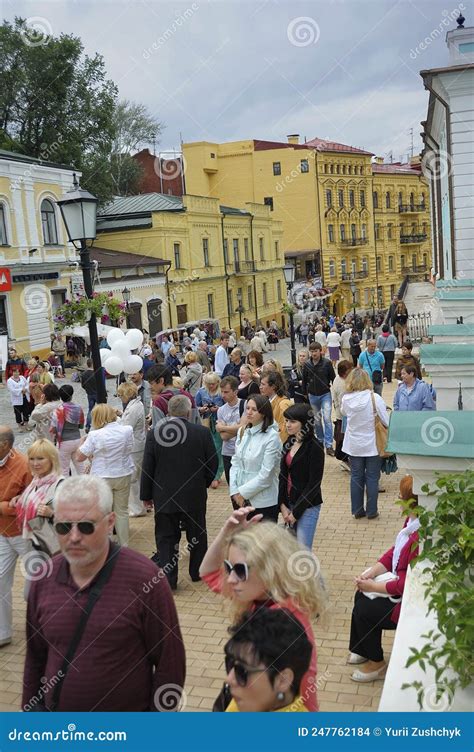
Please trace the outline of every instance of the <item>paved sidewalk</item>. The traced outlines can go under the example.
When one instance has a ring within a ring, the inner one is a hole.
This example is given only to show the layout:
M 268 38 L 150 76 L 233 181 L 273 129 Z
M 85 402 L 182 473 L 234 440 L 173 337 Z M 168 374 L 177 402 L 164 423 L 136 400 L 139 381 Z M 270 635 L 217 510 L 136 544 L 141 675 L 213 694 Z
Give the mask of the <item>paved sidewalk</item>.
M 323 487 L 324 502 L 315 538 L 314 551 L 321 563 L 321 569 L 330 592 L 330 621 L 325 630 L 315 627 L 318 650 L 318 689 L 321 711 L 373 711 L 377 709 L 383 682 L 359 685 L 349 680 L 353 668 L 346 665 L 348 639 L 354 590 L 352 578 L 372 563 L 392 545 L 402 522 L 399 509 L 393 502 L 397 499 L 400 473 L 384 478 L 385 493 L 379 497 L 380 518 L 376 521 L 354 520 L 350 513 L 349 474 L 340 469 L 339 464 L 334 458 L 327 458 Z M 223 649 L 228 621 L 225 604 L 201 583 L 191 583 L 187 571 L 186 553 L 182 555 L 179 584 L 175 597 L 187 652 L 186 711 L 209 711 L 224 679 Z M 20 710 L 25 640 L 25 603 L 23 599 L 23 579 L 17 566 L 14 593 L 14 638 L 12 644 L 0 649 L 0 711 Z M 212 541 L 231 509 L 225 482 L 217 490 L 209 492 L 208 513 L 208 533 Z M 149 516 L 131 520 L 131 546 L 149 557 L 154 552 L 153 519 Z M 13 415 L 5 389 L 0 389 L 0 421 L 11 423 Z M 384 397 L 390 405 L 396 384 L 384 386 Z M 394 632 L 385 632 L 384 646 L 389 656 Z M 18 448 L 25 447 L 29 435 L 19 435 Z M 83 394 L 82 389 L 76 385 L 77 394 Z M 114 386 L 109 382 L 109 391 Z

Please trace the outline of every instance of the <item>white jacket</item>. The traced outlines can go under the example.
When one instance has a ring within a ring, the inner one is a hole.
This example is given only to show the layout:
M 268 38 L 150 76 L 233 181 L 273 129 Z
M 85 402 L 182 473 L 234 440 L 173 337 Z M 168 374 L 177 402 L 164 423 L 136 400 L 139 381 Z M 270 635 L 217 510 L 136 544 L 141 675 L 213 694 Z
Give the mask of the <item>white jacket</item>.
M 341 414 L 347 417 L 347 422 L 342 449 L 347 455 L 358 457 L 370 457 L 378 455 L 375 437 L 375 425 L 371 395 L 374 396 L 377 413 L 385 426 L 389 425 L 389 418 L 383 398 L 367 389 L 363 391 L 346 393 L 342 398 L 341 407 Z
M 23 397 L 26 396 L 27 399 L 29 399 L 28 383 L 26 377 L 20 376 L 18 381 L 10 377 L 7 382 L 7 386 L 10 396 L 12 406 L 18 406 L 23 404 Z M 25 395 L 23 393 L 22 389 L 26 389 Z
M 145 422 L 145 416 L 142 403 L 139 397 L 138 397 L 129 401 L 125 408 L 120 421 L 124 425 L 128 425 L 132 427 L 133 431 L 133 452 L 136 453 L 144 451 L 146 439 Z
M 254 350 L 257 352 L 262 353 L 267 352 L 267 349 L 263 340 L 260 336 L 256 335 L 251 339 L 250 344 L 250 351 Z
M 327 346 L 330 347 L 340 347 L 341 340 L 340 335 L 336 332 L 329 332 L 327 336 Z
M 57 401 L 47 402 L 36 405 L 30 416 L 30 420 L 36 424 L 31 437 L 34 440 L 41 438 L 45 438 L 51 441 L 51 435 L 49 431 L 52 415 L 57 408 L 61 406 L 61 401 Z
M 261 424 L 247 429 L 243 433 L 239 430 L 230 472 L 230 495 L 239 493 L 256 508 L 272 507 L 278 503 L 279 474 L 282 446 L 278 432 L 278 423 L 273 423 L 264 434 L 261 430 Z

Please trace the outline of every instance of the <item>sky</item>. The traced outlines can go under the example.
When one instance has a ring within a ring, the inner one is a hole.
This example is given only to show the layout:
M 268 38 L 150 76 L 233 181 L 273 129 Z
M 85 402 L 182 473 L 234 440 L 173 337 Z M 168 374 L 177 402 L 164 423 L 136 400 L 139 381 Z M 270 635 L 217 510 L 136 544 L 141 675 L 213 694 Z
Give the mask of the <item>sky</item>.
M 426 118 L 428 97 L 418 71 L 447 64 L 446 31 L 456 27 L 455 20 L 461 8 L 467 17 L 469 4 L 445 0 L 322 0 L 186 0 L 180 3 L 163 0 L 1 0 L 2 17 L 11 20 L 16 15 L 29 19 L 34 42 L 62 32 L 81 37 L 87 54 L 100 53 L 104 57 L 109 77 L 118 84 L 120 97 L 143 103 L 165 125 L 156 152 L 179 148 L 180 141 L 227 141 L 251 139 L 286 141 L 286 134 L 299 133 L 302 140 L 318 137 L 360 147 L 393 161 L 406 160 L 412 146 L 415 154 L 422 150 L 420 121 Z M 468 17 L 465 26 L 474 22 Z

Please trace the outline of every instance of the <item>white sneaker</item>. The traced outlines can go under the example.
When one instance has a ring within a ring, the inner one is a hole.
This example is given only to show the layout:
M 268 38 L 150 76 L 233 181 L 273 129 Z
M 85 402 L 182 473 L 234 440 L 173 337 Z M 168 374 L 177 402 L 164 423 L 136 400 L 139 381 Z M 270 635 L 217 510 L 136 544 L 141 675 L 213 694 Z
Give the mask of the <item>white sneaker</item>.
M 362 664 L 363 663 L 367 662 L 368 659 L 358 654 L 354 653 L 351 652 L 347 661 L 347 664 L 354 665 Z

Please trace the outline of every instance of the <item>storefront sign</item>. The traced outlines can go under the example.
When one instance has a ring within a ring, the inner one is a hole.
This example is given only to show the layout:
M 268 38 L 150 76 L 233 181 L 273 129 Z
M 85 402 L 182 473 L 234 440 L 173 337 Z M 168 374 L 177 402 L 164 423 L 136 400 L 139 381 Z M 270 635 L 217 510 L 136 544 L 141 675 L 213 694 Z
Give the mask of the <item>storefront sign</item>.
M 12 280 L 15 283 L 33 282 L 38 281 L 55 280 L 59 279 L 59 272 L 52 272 L 48 273 L 23 274 L 13 275 Z
M 12 285 L 11 274 L 10 269 L 6 268 L 0 268 L 0 292 L 6 292 L 12 290 Z

